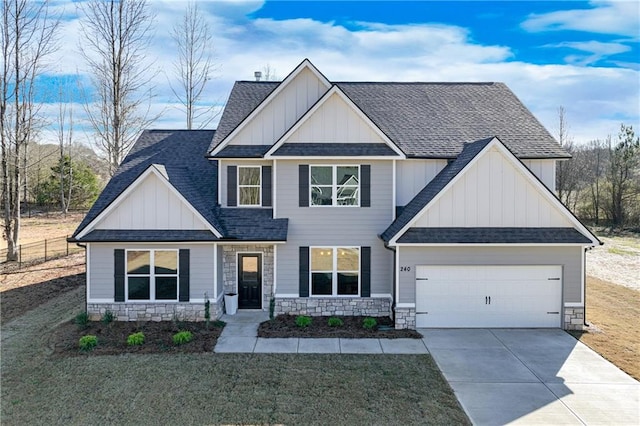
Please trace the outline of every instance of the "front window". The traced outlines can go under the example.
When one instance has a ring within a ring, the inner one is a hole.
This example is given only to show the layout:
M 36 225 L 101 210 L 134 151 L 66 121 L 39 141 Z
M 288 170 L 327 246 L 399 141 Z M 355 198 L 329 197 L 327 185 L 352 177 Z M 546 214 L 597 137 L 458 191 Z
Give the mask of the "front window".
M 359 293 L 359 267 L 360 263 L 359 259 L 360 249 L 356 247 L 314 247 L 310 249 L 311 281 L 311 295 L 316 296 L 352 295 L 356 297 Z
M 243 206 L 260 206 L 261 194 L 261 166 L 238 166 L 238 205 Z
M 311 206 L 359 206 L 359 166 L 345 165 L 343 166 L 310 166 L 310 180 Z
M 127 275 L 126 280 L 127 287 L 126 291 L 128 300 L 178 300 L 178 250 L 128 250 L 126 258 L 127 265 L 126 266 Z

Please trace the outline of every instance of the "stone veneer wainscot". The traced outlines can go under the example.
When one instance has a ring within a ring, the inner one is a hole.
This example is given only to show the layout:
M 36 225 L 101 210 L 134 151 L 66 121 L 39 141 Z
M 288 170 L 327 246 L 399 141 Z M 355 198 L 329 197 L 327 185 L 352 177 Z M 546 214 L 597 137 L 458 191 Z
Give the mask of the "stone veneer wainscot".
M 87 312 L 91 320 L 99 320 L 107 310 L 112 312 L 115 316 L 117 321 L 170 321 L 175 319 L 187 321 L 204 321 L 204 303 L 186 303 L 175 302 L 173 303 L 106 303 L 95 304 L 89 303 L 87 306 Z M 222 304 L 215 303 L 212 299 L 210 302 L 210 311 L 211 321 L 218 318 L 223 314 Z
M 275 314 L 281 314 L 304 315 L 317 316 L 367 316 L 378 317 L 390 315 L 390 304 L 391 300 L 388 298 L 324 298 L 311 297 L 307 298 L 275 298 Z

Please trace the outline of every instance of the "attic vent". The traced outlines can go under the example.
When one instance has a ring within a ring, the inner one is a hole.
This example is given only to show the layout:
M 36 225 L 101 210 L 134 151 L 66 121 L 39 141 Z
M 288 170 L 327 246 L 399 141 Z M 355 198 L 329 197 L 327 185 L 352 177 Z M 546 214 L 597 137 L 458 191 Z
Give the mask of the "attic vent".
M 261 81 L 262 76 L 262 72 L 260 71 L 256 71 L 255 70 L 254 75 L 256 81 Z

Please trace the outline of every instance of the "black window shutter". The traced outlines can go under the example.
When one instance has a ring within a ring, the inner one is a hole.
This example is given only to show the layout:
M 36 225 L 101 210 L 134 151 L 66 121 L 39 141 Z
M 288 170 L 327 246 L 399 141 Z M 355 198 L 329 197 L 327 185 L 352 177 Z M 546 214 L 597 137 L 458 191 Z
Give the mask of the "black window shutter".
M 361 247 L 361 297 L 371 297 L 371 247 Z
M 272 166 L 262 166 L 262 206 L 267 207 L 272 207 Z
M 309 165 L 299 165 L 299 207 L 309 207 Z
M 300 279 L 299 288 L 299 297 L 309 297 L 309 247 L 299 247 L 299 251 L 300 255 L 299 264 Z
M 116 302 L 125 302 L 125 249 L 115 249 L 114 252 L 114 300 Z
M 179 249 L 179 302 L 188 302 L 190 299 L 190 249 Z
M 361 187 L 360 190 L 361 194 L 361 198 L 360 203 L 361 207 L 371 207 L 371 165 L 361 165 L 360 167 L 361 179 L 360 183 Z
M 227 204 L 229 207 L 233 207 L 237 206 L 237 166 L 227 166 Z

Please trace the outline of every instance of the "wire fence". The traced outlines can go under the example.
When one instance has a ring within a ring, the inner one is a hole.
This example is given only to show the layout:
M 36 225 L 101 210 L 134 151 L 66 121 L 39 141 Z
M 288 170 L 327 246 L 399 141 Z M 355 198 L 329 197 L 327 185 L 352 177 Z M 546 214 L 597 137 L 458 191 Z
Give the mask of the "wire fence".
M 84 251 L 83 249 L 75 244 L 67 242 L 67 236 L 54 238 L 27 244 L 22 244 L 18 246 L 18 260 L 15 262 L 7 262 L 6 260 L 8 249 L 0 249 L 0 259 L 3 269 L 19 269 L 27 265 L 31 265 L 45 262 L 57 258 L 63 257 Z

